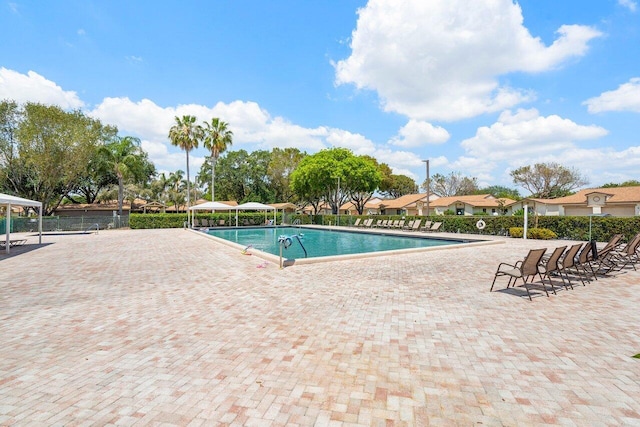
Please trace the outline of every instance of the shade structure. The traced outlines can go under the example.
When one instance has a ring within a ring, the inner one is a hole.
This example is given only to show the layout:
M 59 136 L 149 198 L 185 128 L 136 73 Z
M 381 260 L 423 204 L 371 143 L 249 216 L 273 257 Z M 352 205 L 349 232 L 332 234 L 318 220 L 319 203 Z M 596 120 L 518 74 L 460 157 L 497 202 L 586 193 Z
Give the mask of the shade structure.
M 220 202 L 211 201 L 189 207 L 190 214 L 195 217 L 195 211 L 204 210 L 209 211 L 230 211 L 235 209 L 235 206 L 228 205 Z M 191 224 L 193 224 L 193 216 L 191 219 Z
M 40 202 L 0 193 L 0 205 L 4 205 L 6 208 L 6 218 L 5 229 L 6 233 L 5 240 L 5 250 L 7 254 L 10 253 L 10 247 L 11 211 L 11 206 L 15 205 L 18 206 L 37 207 L 39 211 L 39 243 L 42 244 L 42 203 Z
M 232 210 L 236 208 L 235 206 L 231 206 L 223 203 L 213 201 L 211 202 L 207 202 L 196 205 L 190 207 L 189 210 Z
M 276 225 L 276 208 L 268 205 L 256 202 L 248 202 L 235 207 L 236 211 L 236 226 L 238 226 L 238 211 L 242 210 L 246 210 L 265 211 L 265 218 L 267 211 L 273 210 L 273 224 Z

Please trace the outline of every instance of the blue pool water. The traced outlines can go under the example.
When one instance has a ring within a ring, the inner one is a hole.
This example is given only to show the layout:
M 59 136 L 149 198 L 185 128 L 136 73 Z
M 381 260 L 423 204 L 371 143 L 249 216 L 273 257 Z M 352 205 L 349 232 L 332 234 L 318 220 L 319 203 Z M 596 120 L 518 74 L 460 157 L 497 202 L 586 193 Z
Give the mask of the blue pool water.
M 395 250 L 449 245 L 463 243 L 462 241 L 399 236 L 343 231 L 310 229 L 295 227 L 279 227 L 273 228 L 262 227 L 258 228 L 210 229 L 208 234 L 237 243 L 243 246 L 250 246 L 256 249 L 278 256 L 280 252 L 280 245 L 278 241 L 280 236 L 293 236 L 298 235 L 307 252 L 308 258 Z M 300 259 L 305 258 L 305 253 L 297 240 L 294 236 L 288 249 L 283 249 L 283 257 L 290 259 Z

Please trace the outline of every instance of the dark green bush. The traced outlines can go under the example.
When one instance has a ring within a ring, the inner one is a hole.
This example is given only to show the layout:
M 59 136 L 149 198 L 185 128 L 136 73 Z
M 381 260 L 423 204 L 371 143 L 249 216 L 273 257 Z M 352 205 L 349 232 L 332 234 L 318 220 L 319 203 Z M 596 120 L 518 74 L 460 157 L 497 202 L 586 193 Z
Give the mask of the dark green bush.
M 129 217 L 129 224 L 131 229 L 168 228 L 182 228 L 187 220 L 187 215 L 183 213 L 177 214 L 131 214 Z M 222 213 L 196 214 L 195 219 L 205 219 L 217 221 L 223 219 L 227 225 L 235 225 L 235 210 L 231 214 L 227 213 Z M 243 224 L 244 220 L 252 220 L 256 224 L 263 224 L 265 220 L 265 216 L 264 212 L 240 212 L 238 215 L 238 221 L 239 225 Z M 277 223 L 281 223 L 281 215 L 279 212 L 276 216 Z M 267 219 L 273 219 L 273 212 L 267 214 Z
M 533 239 L 548 240 L 557 239 L 557 234 L 550 229 L 542 228 L 527 228 L 527 238 Z M 522 238 L 524 233 L 524 227 L 510 227 L 509 232 L 510 236 L 516 238 Z
M 608 241 L 613 234 L 623 234 L 627 240 L 640 232 L 640 216 L 630 217 L 548 216 L 537 216 L 529 215 L 529 234 L 532 229 L 548 229 L 554 233 L 561 239 L 584 241 L 590 238 L 599 241 Z M 499 235 L 507 235 L 512 227 L 523 228 L 523 216 L 494 216 L 432 215 L 428 217 L 413 216 L 405 215 L 403 219 L 407 222 L 413 219 L 420 219 L 435 222 L 442 222 L 441 231 L 455 233 Z M 186 214 L 131 214 L 129 218 L 130 228 L 181 228 L 187 219 Z M 299 219 L 301 224 L 336 225 L 337 215 L 314 215 L 292 214 L 287 217 L 289 224 Z M 223 219 L 235 225 L 235 212 L 230 216 L 226 213 L 217 213 L 197 214 L 196 218 Z M 239 224 L 244 219 L 253 218 L 254 222 L 262 223 L 264 216 L 264 212 L 241 212 L 239 216 Z M 340 215 L 340 226 L 351 226 L 357 218 L 366 219 L 371 217 L 366 215 L 358 216 Z M 374 215 L 375 220 L 396 219 L 402 219 L 403 215 Z M 485 222 L 484 230 L 479 230 L 476 225 L 480 218 Z M 281 224 L 281 214 L 277 214 L 277 221 Z

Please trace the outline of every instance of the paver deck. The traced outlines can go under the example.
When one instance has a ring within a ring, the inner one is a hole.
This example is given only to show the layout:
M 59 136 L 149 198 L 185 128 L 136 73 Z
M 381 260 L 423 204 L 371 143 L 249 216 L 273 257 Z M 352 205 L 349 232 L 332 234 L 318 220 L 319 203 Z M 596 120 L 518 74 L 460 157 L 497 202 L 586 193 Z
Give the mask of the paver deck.
M 0 256 L 0 425 L 98 425 L 397 426 L 640 425 L 640 360 L 630 357 L 640 352 L 640 272 L 631 271 L 546 297 L 538 291 L 530 303 L 523 292 L 504 292 L 505 279 L 497 284 L 498 292 L 488 292 L 498 262 L 520 260 L 530 248 L 559 245 L 563 242 L 506 239 L 506 244 L 293 266 L 284 269 L 260 259 L 185 230 L 112 230 L 89 235 L 46 236 L 41 247 L 31 234 L 26 245 Z

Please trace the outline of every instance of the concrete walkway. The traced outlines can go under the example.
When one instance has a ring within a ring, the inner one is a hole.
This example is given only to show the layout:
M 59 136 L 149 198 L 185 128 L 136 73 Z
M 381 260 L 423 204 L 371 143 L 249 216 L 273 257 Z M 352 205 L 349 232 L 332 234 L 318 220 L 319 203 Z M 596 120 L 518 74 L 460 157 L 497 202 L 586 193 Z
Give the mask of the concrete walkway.
M 30 234 L 28 244 L 0 256 L 0 425 L 50 426 L 90 425 L 379 426 L 515 426 L 526 425 L 597 426 L 640 425 L 640 360 L 630 357 L 640 352 L 640 272 L 631 271 L 546 297 L 538 291 L 530 302 L 522 289 L 505 292 L 506 278 L 498 282 L 498 292 L 488 292 L 498 262 L 519 260 L 532 248 L 563 243 L 506 239 L 506 244 L 294 266 L 283 269 L 258 258 L 185 230 L 112 231 L 97 234 L 46 236 L 42 247 Z

